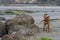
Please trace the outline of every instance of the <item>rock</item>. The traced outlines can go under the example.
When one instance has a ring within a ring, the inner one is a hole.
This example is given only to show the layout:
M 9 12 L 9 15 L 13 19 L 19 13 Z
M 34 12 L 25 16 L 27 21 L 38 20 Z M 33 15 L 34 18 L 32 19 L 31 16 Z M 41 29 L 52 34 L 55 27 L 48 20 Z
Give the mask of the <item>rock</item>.
M 26 28 L 25 26 L 21 25 L 9 26 L 8 30 L 9 28 L 8 33 L 8 34 L 3 36 L 2 39 L 3 40 L 25 40 L 29 37 L 33 36 L 34 34 L 38 32 L 39 29 L 38 26 L 37 26 L 34 24 L 33 24 L 29 26 L 31 28 Z M 34 30 L 33 31 L 33 29 L 34 29 Z
M 32 31 L 37 33 L 38 31 L 39 33 L 39 27 L 34 24 L 30 25 L 32 26 L 28 26 L 30 28 L 27 28 L 27 26 L 20 25 L 17 25 L 8 27 L 9 30 L 8 31 L 9 35 L 10 34 L 14 32 L 19 32 L 23 35 L 26 33 L 30 32 L 31 34 Z
M 8 35 L 8 31 L 16 25 L 17 25 L 17 22 L 13 19 L 10 19 L 6 20 L 6 29 Z
M 6 24 L 8 27 L 11 26 L 17 25 L 17 23 L 15 19 L 8 19 L 7 21 L 6 19 Z
M 19 33 L 21 32 L 17 32 L 14 34 L 8 34 L 3 36 L 1 40 L 27 40 L 29 38 L 23 35 Z M 29 35 L 28 34 L 28 36 L 29 36 Z
M 21 35 L 22 33 L 22 35 L 29 31 L 31 31 L 24 26 L 22 25 L 17 25 L 15 26 L 11 26 L 7 29 L 10 29 L 8 30 L 8 34 L 12 34 L 14 32 L 20 32 Z
M 31 31 L 30 31 L 23 33 L 25 35 L 21 35 L 23 34 L 21 32 L 25 31 L 22 29 L 23 31 L 19 30 L 21 31 L 16 32 L 12 32 L 11 34 L 5 35 L 2 37 L 2 40 L 29 40 L 29 37 L 30 39 L 33 35 L 32 36 L 30 32 L 33 32 Z
M 37 25 L 33 24 L 27 27 L 30 27 L 28 29 L 32 30 L 28 32 L 28 34 L 32 34 L 33 35 L 40 32 L 40 29 Z
M 8 34 L 13 34 L 17 32 L 18 32 L 23 35 L 26 36 L 32 35 L 31 36 L 38 32 L 39 32 L 39 27 L 34 24 L 33 24 L 29 26 L 19 25 L 9 26 L 7 27 L 8 31 Z
M 10 40 L 9 36 L 8 35 L 4 35 L 1 40 Z
M 21 15 L 15 17 L 14 19 L 10 19 L 6 21 L 6 29 L 7 29 L 8 35 L 10 34 L 12 35 L 13 34 L 15 36 L 14 34 L 16 34 L 17 35 L 18 34 L 18 35 L 21 35 L 25 37 L 29 36 L 29 37 L 33 35 L 36 33 L 39 32 L 39 29 L 38 26 L 37 26 L 34 24 L 34 19 L 30 15 L 26 15 L 24 14 L 23 15 L 21 14 Z M 16 33 L 18 33 L 16 34 Z M 4 37 L 3 37 L 4 38 Z M 11 39 L 12 40 L 12 39 Z
M 10 29 L 8 30 L 8 34 L 15 34 L 16 32 L 22 35 L 27 36 L 31 36 L 35 34 L 35 33 L 33 33 L 32 29 L 28 28 L 24 27 L 26 26 L 21 25 L 17 25 L 15 26 L 11 26 L 7 29 Z M 37 30 L 33 31 L 35 32 Z
M 7 20 L 3 17 L 0 17 L 0 21 L 2 21 Z
M 1 40 L 21 40 L 22 38 L 22 36 L 16 33 L 17 34 L 8 34 L 3 36 Z
M 29 25 L 34 24 L 34 19 L 29 15 L 23 14 L 21 14 L 15 17 L 15 18 L 18 23 L 22 25 Z
M 6 28 L 5 23 L 1 22 L 0 23 L 0 37 L 1 37 L 6 34 Z
M 6 22 L 6 24 L 9 28 L 9 26 L 20 25 L 28 26 L 32 24 L 34 24 L 34 20 L 31 16 L 27 15 L 22 15 L 22 14 L 12 19 L 8 19 Z
M 40 31 L 40 29 L 37 25 L 33 24 L 30 26 L 32 30 L 36 32 L 36 33 Z
M 31 16 L 27 15 L 22 15 L 22 14 L 12 19 L 8 19 L 6 22 L 6 24 L 7 32 L 10 33 L 8 32 L 11 28 L 12 31 L 14 27 L 18 25 L 24 25 L 25 28 L 26 26 L 26 28 L 30 26 L 32 24 L 34 24 L 34 20 Z M 19 29 L 14 29 L 17 30 Z

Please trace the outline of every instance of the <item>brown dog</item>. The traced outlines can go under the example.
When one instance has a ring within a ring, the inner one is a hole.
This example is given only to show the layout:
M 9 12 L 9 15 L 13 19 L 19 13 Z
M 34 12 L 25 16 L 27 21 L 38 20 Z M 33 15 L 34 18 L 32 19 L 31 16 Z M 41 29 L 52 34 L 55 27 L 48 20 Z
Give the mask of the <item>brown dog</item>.
M 50 16 L 47 15 L 49 14 L 44 14 L 44 24 L 43 31 L 47 31 L 50 32 Z M 46 28 L 46 26 L 47 26 L 47 27 Z

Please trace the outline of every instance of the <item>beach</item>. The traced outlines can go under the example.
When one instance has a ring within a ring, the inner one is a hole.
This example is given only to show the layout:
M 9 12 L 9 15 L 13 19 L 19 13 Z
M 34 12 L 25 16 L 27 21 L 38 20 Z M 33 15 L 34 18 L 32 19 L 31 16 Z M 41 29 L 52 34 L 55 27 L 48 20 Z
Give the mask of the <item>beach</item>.
M 36 13 L 25 13 L 28 14 L 34 18 L 35 22 L 36 25 L 40 28 L 40 32 L 39 32 L 33 36 L 32 36 L 30 40 L 34 39 L 32 40 L 38 40 L 42 37 L 46 37 L 51 38 L 54 40 L 60 40 L 60 20 L 58 20 L 50 21 L 50 32 L 48 33 L 49 32 L 45 32 L 42 30 L 43 26 L 43 22 L 39 22 L 43 20 L 43 17 L 44 13 L 48 13 L 48 15 L 49 15 L 51 19 L 57 19 L 55 18 L 60 19 L 60 8 L 56 9 L 58 8 L 51 9 L 53 8 L 49 9 L 51 8 L 36 8 L 37 9 L 35 10 L 35 8 L 30 9 L 31 8 L 24 8 L 26 9 L 22 8 L 25 10 L 27 10 L 39 11 Z M 7 19 L 13 18 L 17 15 L 0 15 L 1 17 L 5 17 Z

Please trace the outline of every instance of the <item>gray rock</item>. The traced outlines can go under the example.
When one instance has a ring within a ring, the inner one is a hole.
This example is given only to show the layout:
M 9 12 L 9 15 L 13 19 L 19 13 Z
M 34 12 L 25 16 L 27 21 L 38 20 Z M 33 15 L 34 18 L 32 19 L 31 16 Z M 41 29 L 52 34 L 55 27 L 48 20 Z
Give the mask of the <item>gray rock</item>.
M 22 36 L 16 33 L 17 34 L 12 34 L 4 35 L 1 40 L 21 40 L 22 38 Z
M 6 21 L 6 24 L 9 28 L 9 26 L 20 25 L 28 26 L 32 24 L 34 24 L 34 19 L 29 15 L 22 14 L 17 16 L 13 19 L 10 19 Z
M 29 25 L 34 24 L 34 19 L 29 15 L 23 14 L 19 14 L 21 15 L 17 15 L 15 18 L 18 23 L 24 25 Z
M 8 34 L 12 34 L 13 33 L 14 34 L 16 32 L 20 32 L 21 35 L 22 33 L 22 35 L 29 31 L 31 31 L 24 26 L 22 25 L 17 25 L 15 26 L 11 26 L 7 29 L 10 29 L 8 30 Z
M 22 14 L 17 16 L 13 19 L 8 19 L 6 22 L 6 32 L 8 32 L 8 34 L 2 37 L 2 40 L 21 40 L 21 36 L 23 40 L 23 37 L 30 37 L 36 33 L 40 31 L 39 30 L 38 25 L 37 27 L 34 23 L 34 19 L 29 15 Z M 11 36 L 12 36 L 12 37 L 11 38 Z M 15 37 L 16 37 L 16 38 L 15 39 Z
M 3 17 L 0 17 L 0 21 L 2 21 L 7 20 Z
M 1 37 L 6 34 L 6 29 L 5 22 L 3 23 L 4 22 L 0 22 L 0 37 Z

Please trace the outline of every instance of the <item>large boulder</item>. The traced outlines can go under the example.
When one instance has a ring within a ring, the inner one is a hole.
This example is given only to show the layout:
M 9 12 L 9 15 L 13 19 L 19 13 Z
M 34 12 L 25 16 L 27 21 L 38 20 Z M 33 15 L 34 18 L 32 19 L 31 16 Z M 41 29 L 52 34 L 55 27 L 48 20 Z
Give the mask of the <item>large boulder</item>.
M 32 24 L 34 24 L 34 19 L 29 15 L 22 14 L 20 15 L 19 15 L 12 19 L 8 19 L 6 22 L 6 25 L 9 26 L 20 25 L 28 26 Z
M 23 14 L 19 15 L 12 19 L 8 19 L 6 22 L 6 26 L 8 34 L 9 36 L 9 34 L 13 34 L 18 33 L 20 35 L 27 36 L 31 36 L 38 32 L 39 32 L 39 30 L 38 25 L 37 27 L 34 23 L 34 19 L 29 15 L 28 15 Z M 4 38 L 4 37 L 3 36 L 3 38 Z
M 1 37 L 6 34 L 6 29 L 5 22 L 0 22 L 0 37 Z
M 29 15 L 23 14 L 21 14 L 15 17 L 15 18 L 18 23 L 22 25 L 29 25 L 34 24 L 34 19 Z
M 3 40 L 26 40 L 25 36 L 26 37 L 30 37 L 34 35 L 35 33 L 39 32 L 39 27 L 34 24 L 34 19 L 29 15 L 22 14 L 20 15 L 19 15 L 12 19 L 8 19 L 5 24 L 7 24 L 2 28 L 3 30 L 3 32 L 7 32 L 8 34 L 3 36 L 2 39 Z M 2 25 L 2 24 L 1 23 L 1 25 Z M 25 27 L 25 25 L 26 25 L 26 26 Z M 6 27 L 5 28 L 5 26 L 6 26 Z M 0 28 L 0 30 L 1 30 L 1 29 Z M 7 31 L 4 31 L 5 30 Z M 2 34 L 2 31 L 1 32 Z
M 22 14 L 18 16 L 16 16 L 16 17 L 12 19 L 8 19 L 6 22 L 6 26 L 8 34 L 10 34 L 14 32 L 18 32 L 18 31 L 23 34 L 22 32 L 26 32 L 24 34 L 27 32 L 28 34 L 28 31 L 32 31 L 29 29 L 32 24 L 34 24 L 34 20 L 31 16 L 23 14 Z M 21 30 L 22 30 L 22 31 L 21 32 Z

